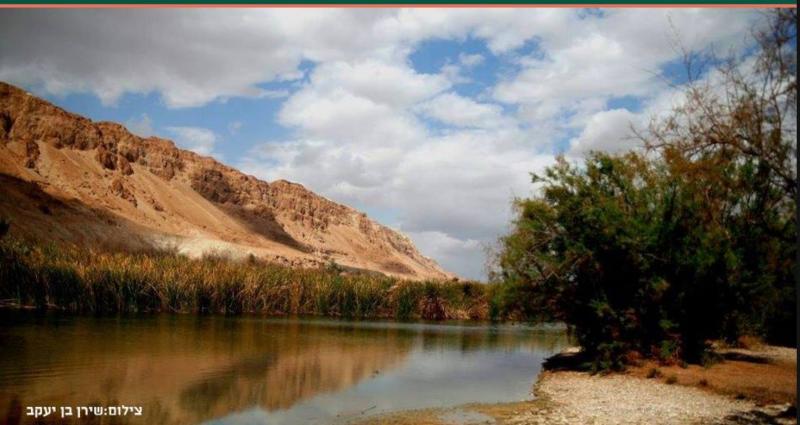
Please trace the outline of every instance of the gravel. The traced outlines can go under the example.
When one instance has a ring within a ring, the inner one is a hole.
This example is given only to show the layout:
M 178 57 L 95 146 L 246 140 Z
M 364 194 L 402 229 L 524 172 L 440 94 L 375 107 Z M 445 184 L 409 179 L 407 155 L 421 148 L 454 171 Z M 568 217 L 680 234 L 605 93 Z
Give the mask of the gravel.
M 504 423 L 511 424 L 659 424 L 718 424 L 722 418 L 752 410 L 756 408 L 752 402 L 732 399 L 695 388 L 675 385 L 624 375 L 590 375 L 585 373 L 560 371 L 556 372 L 545 372 L 535 390 L 536 396 L 547 400 L 546 407 L 517 412 Z

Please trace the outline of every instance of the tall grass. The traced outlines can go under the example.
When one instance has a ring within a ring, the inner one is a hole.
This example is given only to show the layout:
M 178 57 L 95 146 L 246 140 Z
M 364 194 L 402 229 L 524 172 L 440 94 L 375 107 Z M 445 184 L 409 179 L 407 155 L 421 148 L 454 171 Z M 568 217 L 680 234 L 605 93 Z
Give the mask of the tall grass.
M 312 315 L 357 318 L 383 318 L 436 320 L 451 319 L 484 319 L 488 317 L 487 290 L 484 285 L 472 282 L 435 281 L 415 282 L 372 274 L 345 273 L 336 268 L 294 269 L 253 259 L 239 261 L 215 257 L 192 259 L 169 252 L 106 252 L 72 246 L 34 243 L 3 237 L 0 241 L 0 298 L 4 304 L 59 309 L 80 312 L 201 312 L 234 314 L 257 313 L 272 315 Z

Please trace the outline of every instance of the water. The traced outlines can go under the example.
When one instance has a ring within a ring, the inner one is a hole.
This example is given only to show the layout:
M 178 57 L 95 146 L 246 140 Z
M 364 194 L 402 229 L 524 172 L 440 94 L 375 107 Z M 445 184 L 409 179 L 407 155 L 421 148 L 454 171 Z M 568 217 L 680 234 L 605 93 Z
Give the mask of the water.
M 42 422 L 49 423 L 210 424 L 329 424 L 397 410 L 452 406 L 473 402 L 500 402 L 530 399 L 530 390 L 544 359 L 569 344 L 563 331 L 522 326 L 471 324 L 434 324 L 379 322 L 353 322 L 313 319 L 269 319 L 257 317 L 206 317 L 163 315 L 114 318 L 76 317 L 7 312 L 0 314 L 0 418 L 9 423 L 34 423 L 26 414 L 27 406 L 52 406 L 57 409 Z M 63 406 L 120 406 L 142 406 L 142 416 L 96 417 L 96 422 L 60 416 L 58 410 Z

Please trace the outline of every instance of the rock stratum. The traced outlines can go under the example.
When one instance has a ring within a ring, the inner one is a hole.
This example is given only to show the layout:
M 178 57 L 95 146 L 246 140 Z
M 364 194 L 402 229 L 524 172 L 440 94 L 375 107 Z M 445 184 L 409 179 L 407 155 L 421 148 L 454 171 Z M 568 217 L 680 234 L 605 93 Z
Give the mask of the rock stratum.
M 121 125 L 110 122 L 96 122 L 66 111 L 19 88 L 0 82 L 0 215 L 12 220 L 11 233 L 19 236 L 75 243 L 105 249 L 173 249 L 188 256 L 223 255 L 238 258 L 253 256 L 294 267 L 320 267 L 333 261 L 342 266 L 410 279 L 441 279 L 454 277 L 430 259 L 420 254 L 407 237 L 368 218 L 365 214 L 317 195 L 301 185 L 283 180 L 265 182 L 209 158 L 176 147 L 173 142 L 156 137 L 143 138 L 132 134 Z

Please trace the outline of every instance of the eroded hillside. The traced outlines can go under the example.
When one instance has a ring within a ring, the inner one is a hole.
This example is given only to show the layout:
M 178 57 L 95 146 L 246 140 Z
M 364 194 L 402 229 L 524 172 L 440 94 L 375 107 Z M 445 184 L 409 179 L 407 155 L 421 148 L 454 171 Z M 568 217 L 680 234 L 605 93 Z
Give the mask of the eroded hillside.
M 333 261 L 341 265 L 413 279 L 452 277 L 432 260 L 421 255 L 407 237 L 370 219 L 364 214 L 315 194 L 298 184 L 281 180 L 267 183 L 211 159 L 176 147 L 171 141 L 155 137 L 143 138 L 133 135 L 117 123 L 96 122 L 68 112 L 11 85 L 0 83 L 0 214 L 13 220 L 12 231 L 19 235 L 113 248 L 169 247 L 191 256 L 200 256 L 211 253 L 239 257 L 252 255 L 291 266 L 314 267 Z

